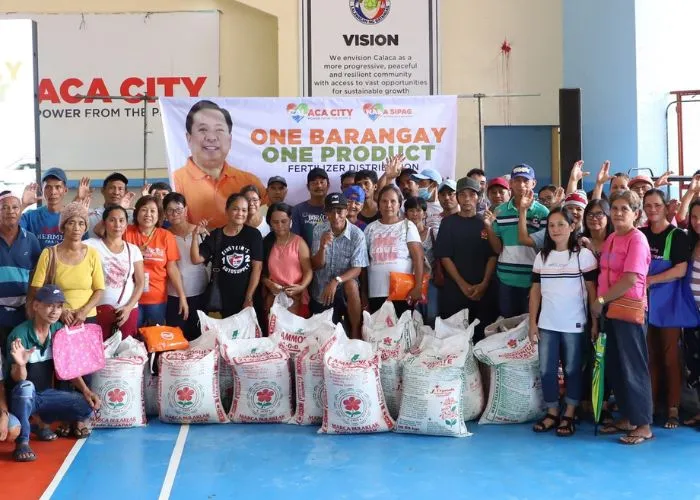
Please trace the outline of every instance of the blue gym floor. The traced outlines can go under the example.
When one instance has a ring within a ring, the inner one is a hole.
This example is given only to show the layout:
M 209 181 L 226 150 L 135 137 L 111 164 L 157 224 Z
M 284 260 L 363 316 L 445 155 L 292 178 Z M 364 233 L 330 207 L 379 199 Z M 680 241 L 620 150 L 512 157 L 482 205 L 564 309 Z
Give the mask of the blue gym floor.
M 473 436 L 463 439 L 391 434 L 332 436 L 315 434 L 318 428 L 289 425 L 241 424 L 184 426 L 163 424 L 153 419 L 146 428 L 119 430 L 98 430 L 85 442 L 55 490 L 52 499 L 143 499 L 168 498 L 179 499 L 277 498 L 288 499 L 393 499 L 429 498 L 512 499 L 599 499 L 603 498 L 676 499 L 700 498 L 700 432 L 686 427 L 671 431 L 654 427 L 656 439 L 638 446 L 618 445 L 616 436 L 594 436 L 592 426 L 584 423 L 573 438 L 558 438 L 553 434 L 534 434 L 528 425 L 487 426 L 469 425 Z

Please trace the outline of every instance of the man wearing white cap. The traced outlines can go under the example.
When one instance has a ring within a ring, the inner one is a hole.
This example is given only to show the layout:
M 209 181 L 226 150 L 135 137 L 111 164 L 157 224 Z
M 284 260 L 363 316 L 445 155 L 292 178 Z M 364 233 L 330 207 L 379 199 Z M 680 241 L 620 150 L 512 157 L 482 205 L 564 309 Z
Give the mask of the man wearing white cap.
M 418 192 L 418 197 L 426 200 L 427 206 L 426 215 L 428 218 L 433 217 L 442 212 L 442 208 L 438 200 L 438 189 L 443 180 L 440 173 L 433 169 L 427 168 L 411 176 L 411 179 L 417 183 L 419 187 Z
M 2 191 L 0 195 L 0 281 L 2 285 L 0 289 L 0 349 L 4 355 L 5 340 L 14 327 L 26 320 L 25 305 L 30 274 L 38 261 L 41 249 L 38 239 L 34 234 L 20 227 L 21 208 L 22 204 L 20 198 L 9 191 Z

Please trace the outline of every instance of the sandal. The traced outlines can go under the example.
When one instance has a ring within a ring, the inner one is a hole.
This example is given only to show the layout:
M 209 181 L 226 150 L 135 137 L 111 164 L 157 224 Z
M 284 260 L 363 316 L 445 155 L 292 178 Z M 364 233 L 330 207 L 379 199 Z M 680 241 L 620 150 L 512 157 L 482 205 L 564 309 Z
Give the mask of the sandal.
M 569 437 L 573 436 L 575 432 L 575 428 L 574 419 L 571 417 L 565 416 L 560 417 L 560 424 L 557 428 L 555 432 L 558 437 Z
M 670 430 L 678 428 L 680 424 L 678 417 L 668 417 L 668 418 L 663 427 Z
M 17 443 L 14 451 L 13 452 L 13 459 L 17 462 L 30 462 L 35 461 L 37 457 L 31 448 L 30 448 L 28 443 L 25 442 L 21 443 Z
M 613 424 L 615 420 L 614 416 L 610 410 L 604 409 L 601 411 L 600 418 L 600 423 L 601 423 L 606 426 Z
M 91 432 L 89 428 L 84 424 L 75 424 L 73 427 L 73 435 L 76 439 L 81 440 L 79 439 L 84 439 L 90 436 Z
M 65 438 L 70 436 L 71 432 L 71 430 L 70 425 L 66 424 L 60 424 L 57 428 L 55 433 L 58 437 Z
M 40 426 L 33 423 L 30 427 L 32 433 L 36 435 L 37 439 L 40 441 L 52 441 L 57 439 L 57 434 L 53 432 L 49 426 Z
M 599 432 L 600 434 L 609 435 L 622 433 L 626 433 L 634 431 L 637 427 L 629 425 L 621 426 L 615 423 L 609 424 L 602 427 Z
M 542 418 L 536 422 L 533 426 L 533 431 L 537 433 L 542 433 L 547 432 L 553 429 L 559 425 L 559 417 L 548 413 Z M 547 420 L 553 422 L 550 426 L 546 424 Z
M 628 445 L 638 445 L 650 440 L 655 439 L 653 434 L 646 436 L 641 435 L 637 435 L 629 433 L 624 436 L 620 437 L 619 441 L 623 444 Z
M 692 427 L 700 427 L 700 415 L 696 415 L 692 417 L 683 421 L 683 425 L 685 426 Z

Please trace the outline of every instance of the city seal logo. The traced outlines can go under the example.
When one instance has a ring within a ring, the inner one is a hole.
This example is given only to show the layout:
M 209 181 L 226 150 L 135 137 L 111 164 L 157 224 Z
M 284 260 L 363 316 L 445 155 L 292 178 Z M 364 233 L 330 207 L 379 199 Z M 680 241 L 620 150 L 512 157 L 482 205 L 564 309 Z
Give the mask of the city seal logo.
M 349 5 L 352 14 L 355 19 L 364 24 L 371 25 L 377 24 L 384 20 L 389 14 L 391 6 L 391 0 L 350 0 Z
M 384 106 L 380 103 L 367 103 L 363 105 L 363 112 L 373 121 L 375 121 L 379 118 L 384 114 Z
M 298 123 L 307 116 L 309 109 L 308 105 L 304 103 L 296 104 L 290 102 L 287 106 L 287 111 L 290 116 L 294 121 Z

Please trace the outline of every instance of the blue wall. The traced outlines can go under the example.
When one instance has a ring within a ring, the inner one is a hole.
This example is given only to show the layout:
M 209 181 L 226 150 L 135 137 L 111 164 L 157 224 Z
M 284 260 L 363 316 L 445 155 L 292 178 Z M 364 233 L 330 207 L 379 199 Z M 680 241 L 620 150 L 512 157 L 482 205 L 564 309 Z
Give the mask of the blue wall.
M 597 172 L 603 161 L 610 160 L 612 172 L 625 171 L 638 166 L 637 134 L 637 107 L 635 21 L 635 0 L 563 0 L 563 14 L 564 86 L 568 88 L 582 88 L 583 157 L 588 171 Z
M 535 169 L 539 186 L 551 183 L 551 167 L 552 163 L 551 144 L 551 134 L 552 126 L 486 126 L 484 133 L 484 148 L 486 172 L 489 178 L 497 177 L 511 172 L 513 166 L 522 163 L 526 163 Z

